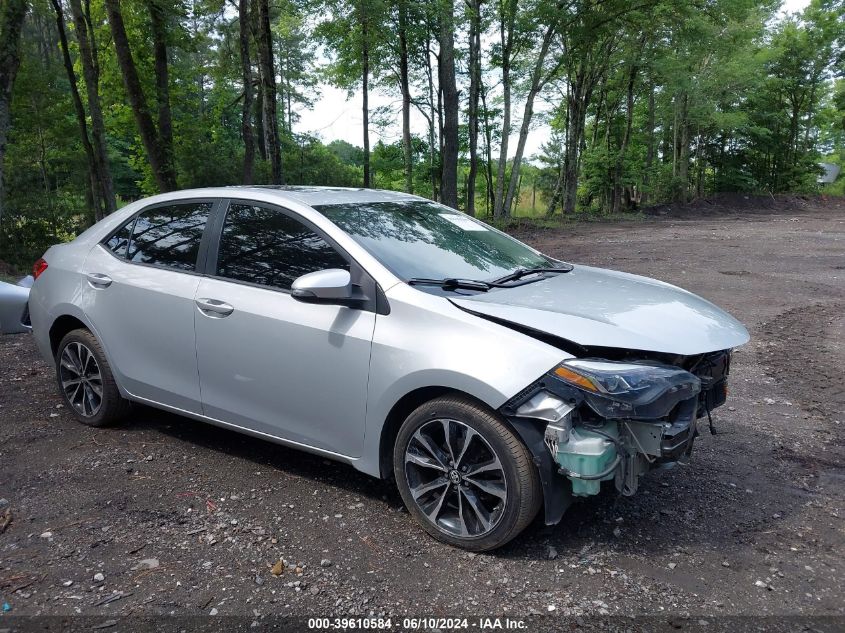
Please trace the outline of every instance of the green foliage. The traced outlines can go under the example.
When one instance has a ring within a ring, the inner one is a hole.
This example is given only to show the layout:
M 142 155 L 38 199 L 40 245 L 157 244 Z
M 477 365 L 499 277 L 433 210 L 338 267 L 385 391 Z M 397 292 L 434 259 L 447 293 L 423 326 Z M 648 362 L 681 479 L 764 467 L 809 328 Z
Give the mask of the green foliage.
M 0 227 L 0 260 L 27 266 L 51 244 L 68 239 L 94 218 L 87 202 L 87 171 L 68 90 L 67 78 L 60 64 L 57 50 L 48 45 L 49 32 L 45 21 L 27 20 L 22 37 L 21 65 L 13 94 L 12 109 L 15 124 L 11 128 L 5 161 L 6 173 L 6 195 L 3 221 Z
M 611 209 L 614 192 L 622 190 L 628 210 L 636 207 L 640 193 L 649 203 L 685 199 L 722 191 L 759 192 L 817 192 L 818 163 L 826 152 L 840 155 L 844 148 L 842 119 L 845 97 L 834 91 L 834 79 L 845 41 L 844 3 L 813 0 L 802 14 L 773 20 L 775 7 L 746 0 L 711 1 L 703 12 L 691 4 L 669 2 L 657 4 L 652 12 L 631 15 L 624 29 L 617 34 L 618 43 L 602 61 L 607 65 L 589 110 L 584 146 L 580 154 L 579 203 L 586 208 L 605 211 Z M 543 186 L 546 194 L 552 191 L 563 160 L 562 147 L 569 123 L 563 101 L 550 121 L 558 138 L 545 146 Z M 630 69 L 634 67 L 632 126 L 630 141 L 623 148 L 627 118 L 626 92 Z
M 298 184 L 324 186 L 360 186 L 363 178 L 363 170 L 357 166 L 344 163 L 331 149 L 315 138 L 305 135 L 294 137 L 286 136 L 283 141 L 283 161 L 284 173 L 288 175 L 288 181 L 292 184 Z
M 631 213 L 643 205 L 725 191 L 758 192 L 817 191 L 818 161 L 845 164 L 845 4 L 840 0 L 812 0 L 802 13 L 779 18 L 776 0 L 655 1 L 646 3 L 575 1 L 561 7 L 539 0 L 481 2 L 483 101 L 480 108 L 479 159 L 475 206 L 480 217 L 490 213 L 487 152 L 497 157 L 503 124 L 501 28 L 511 31 L 512 133 L 517 133 L 543 31 L 552 24 L 556 32 L 542 69 L 544 81 L 537 103 L 547 103 L 542 116 L 552 129 L 539 157 L 526 157 L 518 173 L 519 190 L 512 213 L 541 218 L 566 178 L 575 179 L 578 212 Z M 297 130 L 298 114 L 316 101 L 323 81 L 353 92 L 361 84 L 364 47 L 368 50 L 371 88 L 396 97 L 395 104 L 369 114 L 380 139 L 372 148 L 370 171 L 374 187 L 404 190 L 403 147 L 399 140 L 399 15 L 404 9 L 412 109 L 431 124 L 428 132 L 411 138 L 414 192 L 436 198 L 441 166 L 436 44 L 442 7 L 437 0 L 275 0 L 269 4 L 275 65 L 284 177 L 291 184 L 361 186 L 365 158 L 361 148 L 341 140 L 326 142 Z M 0 259 L 27 265 L 53 242 L 70 238 L 93 220 L 89 174 L 49 0 L 32 0 L 21 44 L 21 66 L 12 96 L 12 126 L 5 158 L 6 196 L 0 235 Z M 179 188 L 235 184 L 243 179 L 242 101 L 244 96 L 237 3 L 230 0 L 178 0 L 164 4 L 175 163 Z M 102 0 L 90 0 L 91 20 L 97 49 L 109 161 L 118 201 L 125 202 L 158 191 L 127 99 Z M 152 34 L 147 0 L 120 3 L 139 78 L 154 118 L 157 114 Z M 467 27 L 471 3 L 455 3 L 457 69 L 461 96 L 459 199 L 464 200 L 468 174 Z M 595 79 L 583 100 L 585 114 L 581 131 L 573 121 L 573 92 L 588 75 Z M 68 37 L 83 101 L 87 105 L 72 20 L 67 20 Z M 253 181 L 270 182 L 270 165 L 257 153 Z M 567 140 L 579 133 L 572 173 L 565 177 Z M 251 119 L 260 145 L 260 104 Z M 258 87 L 257 50 L 251 41 L 253 73 Z M 845 176 L 823 192 L 841 194 Z M 507 159 L 503 172 L 509 180 L 514 164 Z

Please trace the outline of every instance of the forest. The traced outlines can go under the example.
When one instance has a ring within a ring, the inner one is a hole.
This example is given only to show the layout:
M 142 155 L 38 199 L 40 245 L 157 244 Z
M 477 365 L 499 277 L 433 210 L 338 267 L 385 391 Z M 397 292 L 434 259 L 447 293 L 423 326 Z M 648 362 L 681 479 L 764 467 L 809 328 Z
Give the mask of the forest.
M 234 184 L 290 184 L 376 187 L 415 193 L 499 224 L 525 214 L 551 221 L 576 214 L 622 214 L 664 202 L 681 203 L 721 192 L 818 193 L 819 162 L 845 163 L 845 0 L 810 0 L 799 12 L 786 12 L 777 0 L 157 0 L 0 0 L 0 263 L 23 267 L 52 243 L 68 239 L 132 199 L 173 189 Z M 321 86 L 337 86 L 358 101 L 363 122 L 360 144 L 323 138 L 299 125 L 301 115 L 321 99 Z M 527 152 L 529 135 L 544 133 L 540 152 Z M 374 94 L 390 96 L 392 107 L 370 105 Z M 398 130 L 389 144 L 378 131 Z M 425 120 L 425 131 L 414 130 L 412 119 Z M 842 194 L 842 178 L 826 192 Z

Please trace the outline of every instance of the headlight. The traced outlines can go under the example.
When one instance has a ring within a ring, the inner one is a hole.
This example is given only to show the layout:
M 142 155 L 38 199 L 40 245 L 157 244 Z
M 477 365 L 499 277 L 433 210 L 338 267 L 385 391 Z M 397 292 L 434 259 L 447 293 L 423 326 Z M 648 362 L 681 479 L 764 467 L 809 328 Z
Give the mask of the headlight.
M 634 418 L 653 419 L 666 416 L 677 403 L 697 395 L 701 387 L 699 379 L 691 373 L 676 367 L 652 364 L 620 362 L 592 359 L 572 359 L 563 362 L 552 372 L 556 377 L 583 392 L 587 403 L 600 415 L 607 418 Z

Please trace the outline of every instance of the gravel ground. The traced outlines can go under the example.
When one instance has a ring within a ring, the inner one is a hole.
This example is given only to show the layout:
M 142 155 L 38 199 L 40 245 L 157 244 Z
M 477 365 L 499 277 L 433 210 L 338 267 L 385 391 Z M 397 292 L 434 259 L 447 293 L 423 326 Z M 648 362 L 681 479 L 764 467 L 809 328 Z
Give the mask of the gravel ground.
M 492 554 L 469 554 L 437 543 L 414 524 L 392 487 L 341 465 L 141 406 L 119 427 L 97 431 L 77 424 L 60 404 L 51 369 L 37 356 L 30 335 L 0 337 L 0 499 L 0 525 L 7 509 L 13 519 L 0 538 L 0 603 L 9 603 L 9 614 L 122 616 L 127 615 L 380 615 L 660 615 L 704 617 L 731 615 L 845 615 L 843 424 L 845 420 L 845 204 L 830 202 L 790 214 L 732 214 L 702 219 L 659 219 L 617 224 L 583 224 L 561 231 L 521 230 L 520 237 L 556 257 L 657 277 L 696 292 L 729 310 L 749 327 L 753 340 L 735 354 L 729 402 L 713 417 L 718 434 L 699 437 L 691 464 L 646 475 L 635 498 L 604 496 L 576 504 L 558 527 L 536 523 L 510 545 Z

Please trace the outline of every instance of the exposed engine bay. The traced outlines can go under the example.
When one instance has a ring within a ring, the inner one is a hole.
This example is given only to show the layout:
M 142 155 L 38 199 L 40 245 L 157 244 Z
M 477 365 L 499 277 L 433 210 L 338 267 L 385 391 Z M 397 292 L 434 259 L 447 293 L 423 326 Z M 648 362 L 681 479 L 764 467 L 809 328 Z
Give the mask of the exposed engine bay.
M 668 468 L 688 459 L 699 431 L 699 420 L 706 417 L 713 432 L 711 412 L 726 401 L 731 352 L 726 350 L 685 357 L 664 354 L 603 348 L 580 350 L 580 357 L 565 361 L 517 395 L 502 407 L 501 412 L 510 419 L 531 449 L 541 473 L 546 501 L 546 523 L 556 523 L 574 497 L 588 497 L 599 493 L 603 482 L 613 481 L 617 492 L 626 496 L 636 494 L 640 476 L 654 468 Z M 565 488 L 564 495 L 554 488 Z

